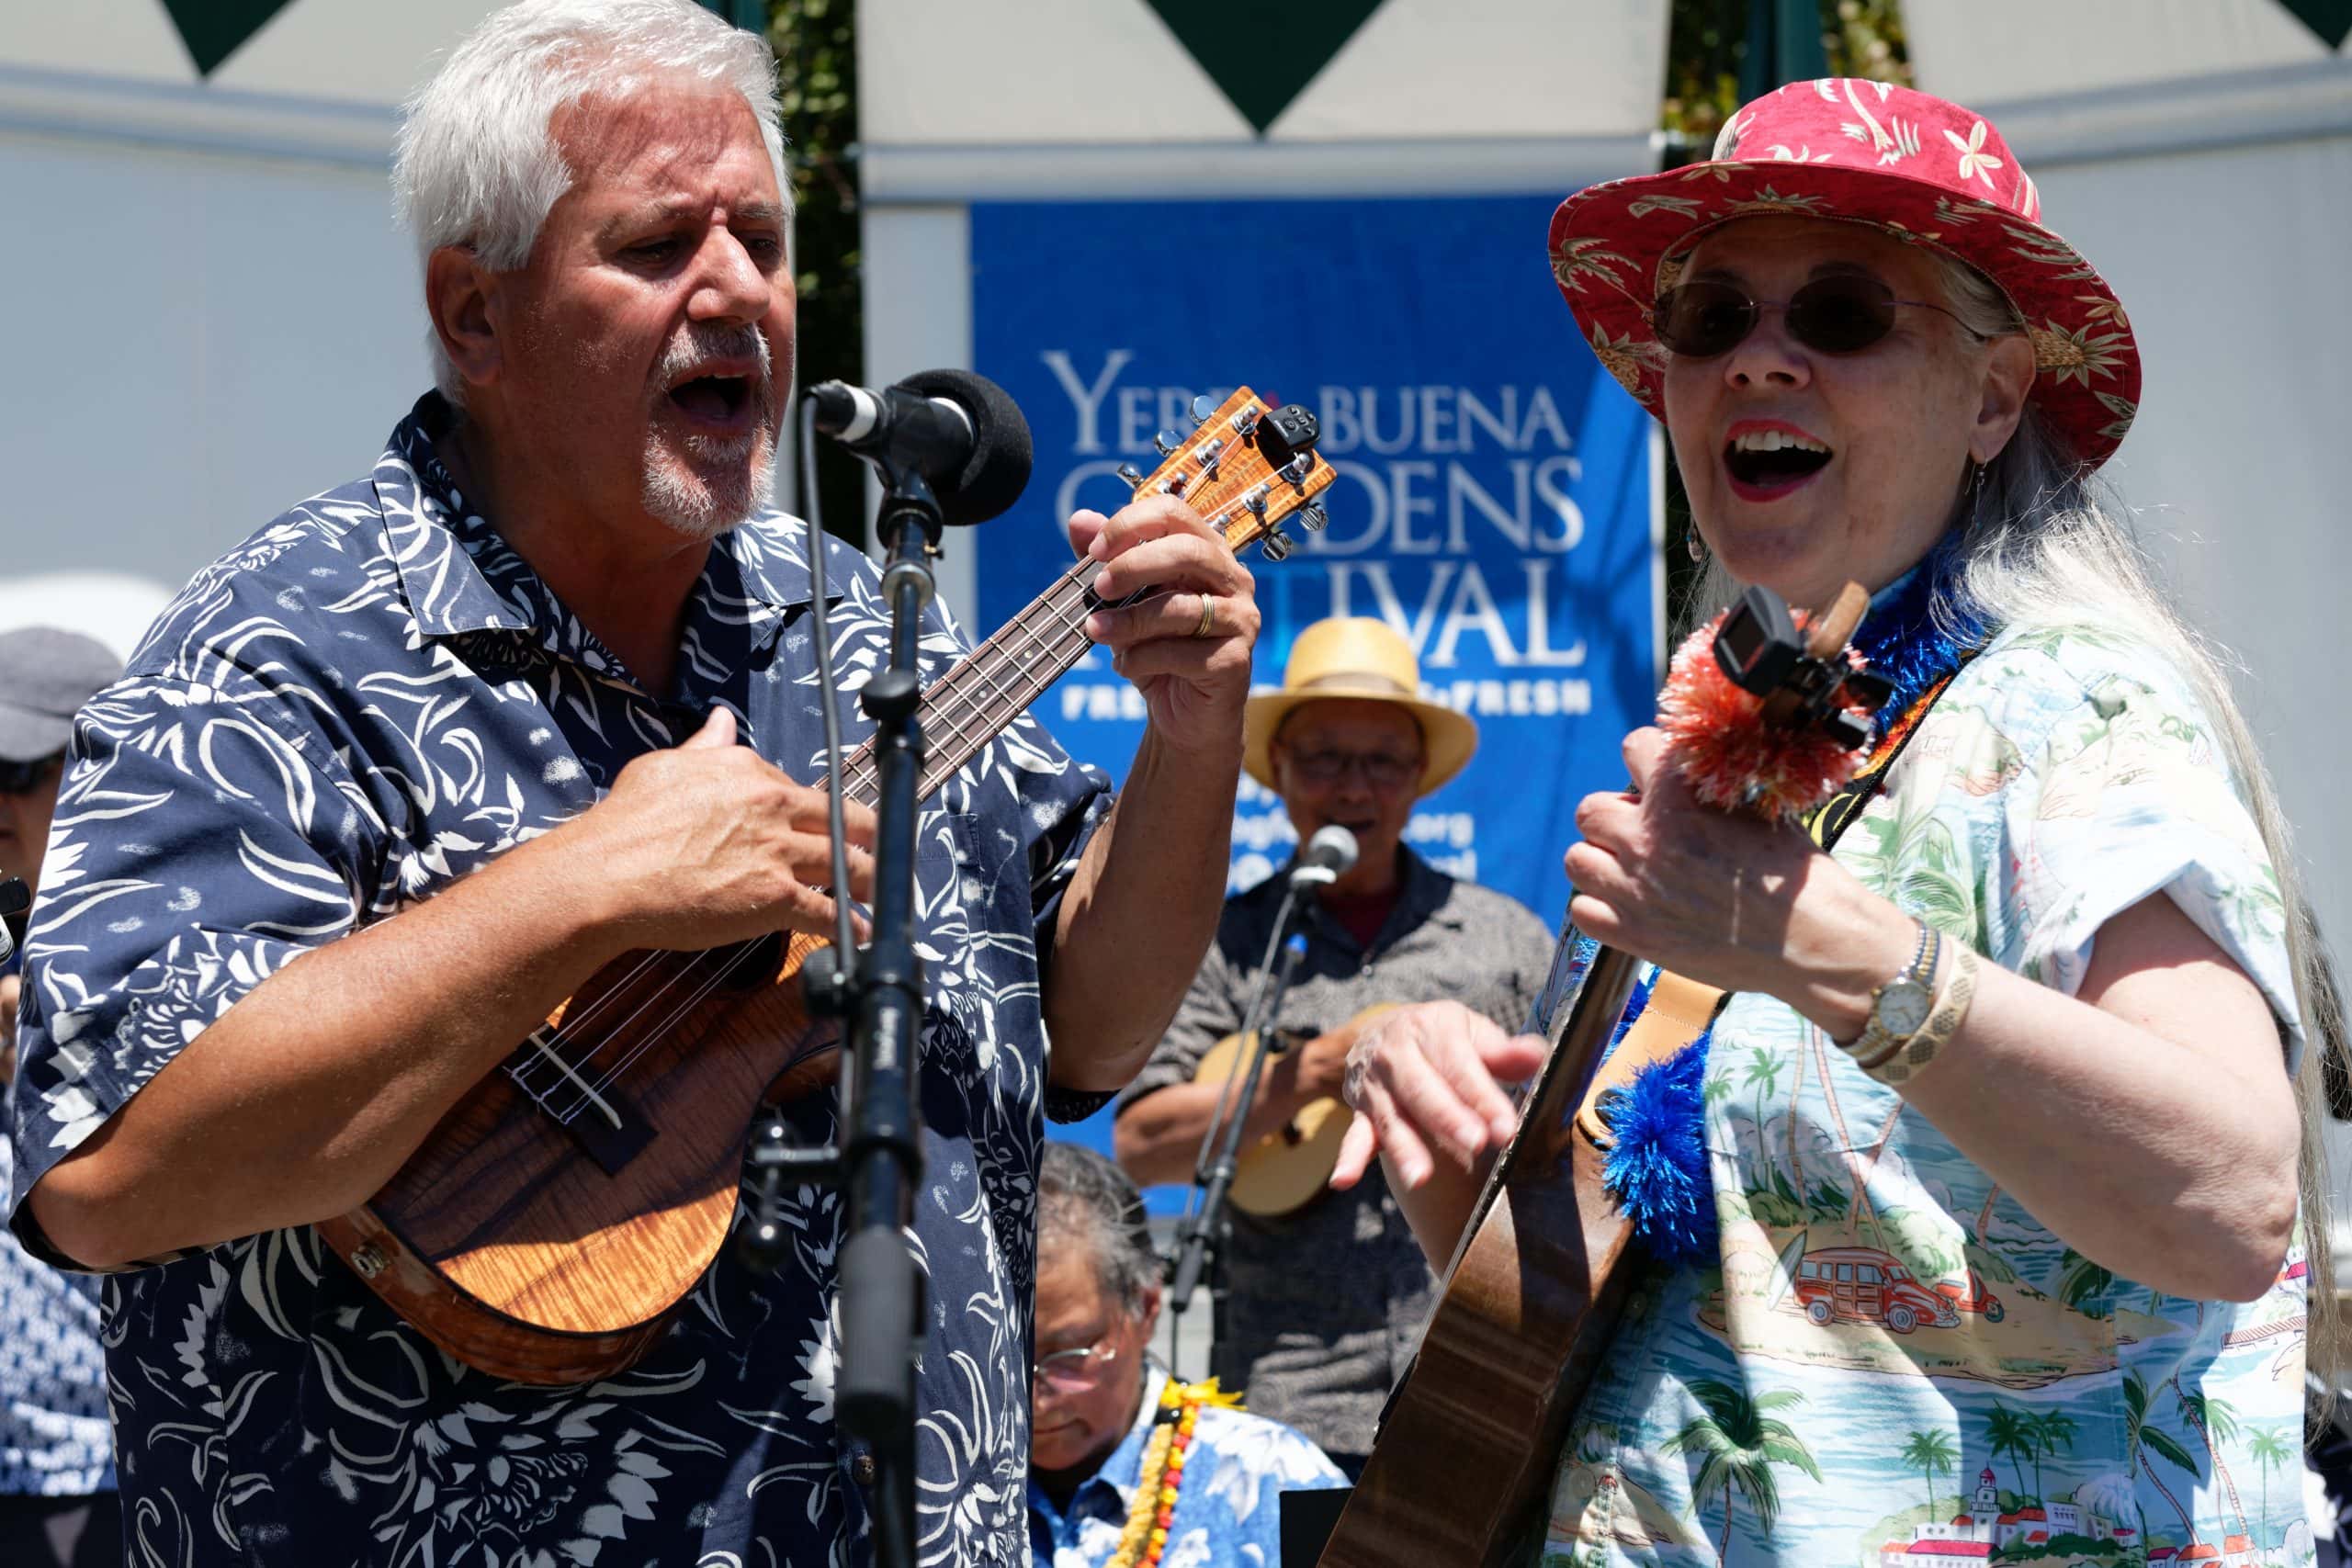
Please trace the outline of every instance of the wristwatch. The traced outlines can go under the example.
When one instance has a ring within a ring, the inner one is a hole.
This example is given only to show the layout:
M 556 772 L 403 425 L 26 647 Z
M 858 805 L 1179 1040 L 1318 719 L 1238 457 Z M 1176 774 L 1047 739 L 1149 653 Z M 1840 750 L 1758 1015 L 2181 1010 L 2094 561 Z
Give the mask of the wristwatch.
M 1927 1021 L 1932 1010 L 1941 941 L 1939 931 L 1923 920 L 1918 942 L 1910 964 L 1872 990 L 1871 1008 L 1863 1032 L 1851 1043 L 1840 1043 L 1841 1048 L 1866 1068 L 1871 1067 L 1918 1031 Z

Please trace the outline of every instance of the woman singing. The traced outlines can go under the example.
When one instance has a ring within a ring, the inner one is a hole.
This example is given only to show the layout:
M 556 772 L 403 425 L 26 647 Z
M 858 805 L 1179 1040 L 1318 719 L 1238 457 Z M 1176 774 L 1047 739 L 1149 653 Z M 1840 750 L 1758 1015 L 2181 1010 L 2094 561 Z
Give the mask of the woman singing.
M 1708 810 L 1662 765 L 1657 730 L 1626 739 L 1634 791 L 1586 798 L 1566 861 L 1575 924 L 1597 940 L 1730 995 L 1711 1027 L 1702 1131 L 1719 1240 L 1697 1260 L 1648 1262 L 1558 1460 L 1544 1562 L 2308 1562 L 2299 1483 L 2306 1313 L 2326 1271 L 2312 1109 L 2336 1008 L 2271 789 L 2213 653 L 2168 607 L 2095 474 L 2133 419 L 2140 358 L 2123 308 L 2087 261 L 2039 221 L 2039 196 L 1997 132 L 1965 108 L 1899 86 L 1824 80 L 1785 86 L 1734 117 L 1709 163 L 1583 190 L 1559 208 L 1550 235 L 1555 277 L 1596 355 L 1666 425 L 1690 497 L 1706 610 L 1758 583 L 1800 606 L 1826 606 L 1849 579 L 1873 594 L 1860 645 L 1897 690 L 1880 717 L 1895 759 L 1863 813 L 1826 853 L 1803 829 Z M 1377 1153 L 1430 1258 L 1444 1263 L 1515 1112 L 1498 1085 L 1532 1072 L 1541 1048 L 1442 1004 L 1402 1012 L 1357 1045 L 1349 1078 L 1358 1116 L 1336 1180 L 1352 1181 Z

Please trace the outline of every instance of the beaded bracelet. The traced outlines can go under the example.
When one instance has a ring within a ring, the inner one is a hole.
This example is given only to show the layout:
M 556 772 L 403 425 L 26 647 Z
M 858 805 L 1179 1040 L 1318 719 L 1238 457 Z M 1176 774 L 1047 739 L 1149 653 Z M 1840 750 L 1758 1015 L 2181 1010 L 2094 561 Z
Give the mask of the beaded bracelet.
M 1978 974 L 1978 957 L 1964 942 L 1954 941 L 1944 944 L 1952 955 L 1951 963 L 1939 984 L 1928 1017 L 1922 1026 L 1880 1060 L 1864 1066 L 1864 1070 L 1876 1080 L 1898 1088 L 1923 1072 L 1963 1022 L 1972 1005 Z

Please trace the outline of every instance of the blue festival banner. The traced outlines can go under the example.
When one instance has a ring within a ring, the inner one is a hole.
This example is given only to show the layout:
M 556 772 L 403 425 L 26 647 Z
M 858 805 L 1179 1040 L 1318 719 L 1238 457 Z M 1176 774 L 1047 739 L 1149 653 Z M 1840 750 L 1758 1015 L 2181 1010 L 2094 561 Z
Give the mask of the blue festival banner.
M 970 212 L 975 368 L 1002 384 L 1025 411 L 1035 439 L 1036 468 L 1022 503 L 976 542 L 978 637 L 1012 616 L 1069 564 L 1063 518 L 1081 506 L 1112 513 L 1128 498 L 1118 466 L 1157 467 L 1156 432 L 1191 429 L 1191 400 L 1247 384 L 1270 402 L 1304 402 L 1321 421 L 1320 452 L 1337 468 L 1324 533 L 1291 527 L 1297 549 L 1281 564 L 1250 557 L 1263 619 L 1255 680 L 1277 688 L 1295 635 L 1326 615 L 1377 615 L 1405 634 L 1419 656 L 1423 696 L 1474 716 L 1481 744 L 1466 772 L 1415 807 L 1406 841 L 1438 867 L 1511 894 L 1556 924 L 1567 888 L 1559 863 L 1582 795 L 1623 784 L 1620 738 L 1650 716 L 1659 670 L 1659 583 L 1649 421 L 1585 348 L 1549 275 L 1542 239 L 1556 196 L 1375 200 L 975 204 Z M 1091 656 L 1040 700 L 1038 714 L 1072 754 L 1122 777 L 1143 731 L 1142 701 L 1101 656 Z M 1296 838 L 1277 797 L 1243 778 L 1228 886 L 1250 886 L 1283 863 Z M 1101 1146 L 1108 1131 L 1089 1124 L 1079 1135 Z

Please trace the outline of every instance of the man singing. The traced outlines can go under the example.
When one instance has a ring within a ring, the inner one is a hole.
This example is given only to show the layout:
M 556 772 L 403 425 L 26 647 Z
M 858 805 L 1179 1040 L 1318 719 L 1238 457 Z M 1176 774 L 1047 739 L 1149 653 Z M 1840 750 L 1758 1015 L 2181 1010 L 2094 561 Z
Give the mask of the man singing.
M 1441 874 L 1401 842 L 1414 805 L 1466 766 L 1477 743 L 1474 720 L 1420 697 L 1417 660 L 1404 637 L 1382 621 L 1337 617 L 1306 627 L 1291 649 L 1283 690 L 1249 700 L 1245 767 L 1279 794 L 1302 842 L 1334 823 L 1353 832 L 1361 852 L 1352 869 L 1313 898 L 1295 924 L 1309 942 L 1275 1024 L 1316 1036 L 1268 1066 L 1247 1119 L 1247 1141 L 1277 1133 L 1311 1101 L 1338 1095 L 1362 1010 L 1378 1004 L 1449 1000 L 1513 1030 L 1524 1023 L 1548 972 L 1553 942 L 1539 917 L 1506 896 Z M 1361 1468 L 1388 1391 L 1418 1341 L 1434 1281 L 1385 1187 L 1374 1180 L 1278 1215 L 1234 1212 L 1225 1299 L 1216 1326 L 1214 1368 L 1227 1387 L 1247 1393 L 1253 1411 L 1302 1430 L 1352 1475 Z M 1114 1135 L 1121 1164 L 1141 1182 L 1188 1181 L 1222 1086 L 1190 1081 L 1211 1044 L 1239 1028 L 1287 882 L 1287 868 L 1227 902 L 1212 946 L 1169 1033 L 1122 1103 Z
M 360 1205 L 567 995 L 616 955 L 831 928 L 810 601 L 837 595 L 835 664 L 853 675 L 883 663 L 888 616 L 868 563 L 836 545 L 818 581 L 795 526 L 763 507 L 793 358 L 793 307 L 774 68 L 764 45 L 684 0 L 531 0 L 483 21 L 413 102 L 396 152 L 397 201 L 421 248 L 437 376 L 367 478 L 293 508 L 196 578 L 117 682 L 81 712 L 28 951 L 14 1226 L 37 1253 L 115 1273 L 106 1317 L 116 1431 L 137 1558 L 179 1564 L 860 1562 L 875 1461 L 837 1438 L 832 1411 L 840 1196 L 812 1186 L 788 1192 L 786 1264 L 763 1279 L 722 1255 L 638 1365 L 590 1386 L 522 1387 L 442 1356 L 321 1245 L 312 1224 Z M 930 1004 L 920 1031 L 924 1169 L 911 1241 L 929 1280 L 916 1411 L 920 1556 L 928 1563 L 1015 1563 L 1023 1557 L 1033 1207 L 1043 1111 L 1083 1113 L 1132 1075 L 1172 1013 L 1214 925 L 1256 618 L 1249 578 L 1192 512 L 1162 498 L 1071 525 L 1108 597 L 1168 591 L 1090 627 L 1144 693 L 1152 718 L 1119 806 L 1024 717 L 926 805 L 917 872 Z M 830 1093 L 787 1108 L 797 1142 L 835 1133 Z M 922 644 L 927 679 L 965 647 L 935 616 Z M 872 819 L 853 814 L 853 893 L 865 896 Z

